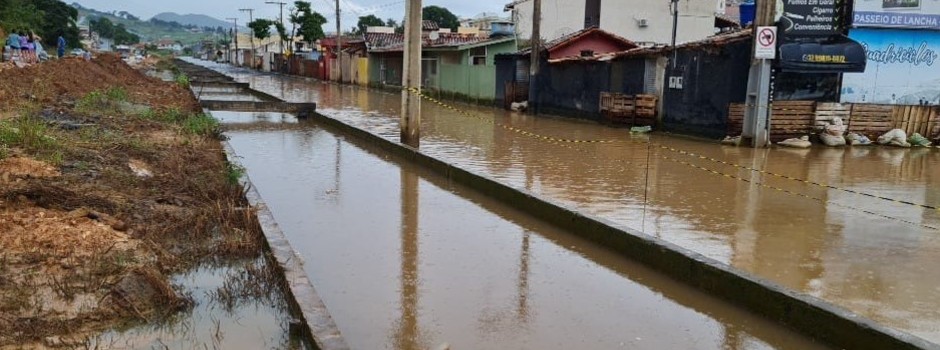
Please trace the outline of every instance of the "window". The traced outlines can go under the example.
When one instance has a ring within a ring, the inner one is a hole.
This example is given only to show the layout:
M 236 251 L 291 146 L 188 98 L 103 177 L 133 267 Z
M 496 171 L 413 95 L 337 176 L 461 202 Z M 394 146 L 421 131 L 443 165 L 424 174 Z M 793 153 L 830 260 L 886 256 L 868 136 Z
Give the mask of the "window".
M 594 55 L 594 51 L 592 50 L 581 50 L 580 55 L 582 57 L 593 57 Z
M 479 47 L 477 48 L 470 49 L 470 65 L 486 65 L 487 51 L 486 47 Z

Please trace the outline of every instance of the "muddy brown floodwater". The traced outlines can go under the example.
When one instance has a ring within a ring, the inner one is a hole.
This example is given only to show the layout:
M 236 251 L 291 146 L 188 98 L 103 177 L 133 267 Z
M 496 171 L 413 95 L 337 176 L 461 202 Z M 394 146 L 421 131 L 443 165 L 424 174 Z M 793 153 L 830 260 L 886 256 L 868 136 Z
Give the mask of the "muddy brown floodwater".
M 854 191 L 936 207 L 940 206 L 940 152 L 935 149 L 904 149 L 879 147 L 815 148 L 809 150 L 736 148 L 660 134 L 633 137 L 627 131 L 569 119 L 525 116 L 490 108 L 453 104 L 461 109 L 490 120 L 527 131 L 558 138 L 620 140 L 612 144 L 552 144 L 424 102 L 422 118 L 422 151 L 514 186 L 527 189 L 587 213 L 603 217 L 653 235 L 806 294 L 813 295 L 897 329 L 940 343 L 940 269 L 940 211 L 847 192 Z M 261 91 L 293 101 L 316 101 L 320 112 L 397 140 L 400 94 L 324 83 L 298 78 L 259 74 L 210 64 Z M 743 169 L 737 165 L 834 187 L 826 187 Z M 719 161 L 692 156 L 644 143 L 651 139 L 654 143 Z
M 585 241 L 427 171 L 408 164 L 398 164 L 372 148 L 349 141 L 286 114 L 218 112 L 212 114 L 223 121 L 235 152 L 295 249 L 303 256 L 308 274 L 352 349 L 439 349 L 445 344 L 457 349 L 814 349 L 823 347 L 794 332 L 674 281 L 594 244 Z

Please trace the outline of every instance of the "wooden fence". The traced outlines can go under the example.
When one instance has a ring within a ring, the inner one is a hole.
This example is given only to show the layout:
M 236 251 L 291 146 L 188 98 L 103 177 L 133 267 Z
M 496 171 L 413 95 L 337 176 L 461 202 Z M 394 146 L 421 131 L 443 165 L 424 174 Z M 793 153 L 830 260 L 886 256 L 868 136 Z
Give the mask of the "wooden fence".
M 873 139 L 893 129 L 901 129 L 909 134 L 918 133 L 931 139 L 940 136 L 940 107 L 934 106 L 885 105 L 863 104 L 819 103 L 811 101 L 779 101 L 772 104 L 770 140 L 776 142 L 786 139 L 820 132 L 837 117 L 842 119 L 849 132 L 859 133 Z M 742 134 L 745 108 L 744 104 L 734 103 L 729 105 L 728 124 L 728 135 L 735 136 Z

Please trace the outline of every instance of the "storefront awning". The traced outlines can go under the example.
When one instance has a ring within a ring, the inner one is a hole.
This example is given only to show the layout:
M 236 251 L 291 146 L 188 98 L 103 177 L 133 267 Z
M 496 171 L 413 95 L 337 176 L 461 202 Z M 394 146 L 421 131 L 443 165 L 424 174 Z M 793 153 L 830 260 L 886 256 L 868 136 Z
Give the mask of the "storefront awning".
M 783 43 L 779 49 L 780 56 L 779 63 L 779 69 L 786 72 L 813 73 L 853 73 L 864 72 L 866 65 L 866 54 L 862 45 L 844 36 L 840 36 L 839 39 L 819 42 L 795 42 Z

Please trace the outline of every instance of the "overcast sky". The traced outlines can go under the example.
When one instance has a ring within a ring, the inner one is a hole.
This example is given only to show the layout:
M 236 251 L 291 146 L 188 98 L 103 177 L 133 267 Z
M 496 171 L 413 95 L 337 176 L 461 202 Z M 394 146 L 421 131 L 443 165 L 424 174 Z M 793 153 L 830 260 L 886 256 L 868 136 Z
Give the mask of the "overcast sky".
M 102 11 L 127 11 L 146 20 L 161 12 L 175 12 L 181 14 L 204 14 L 223 20 L 230 17 L 239 17 L 247 22 L 247 14 L 237 12 L 238 8 L 255 8 L 255 17 L 275 17 L 278 13 L 278 6 L 265 4 L 265 0 L 125 0 L 121 1 L 107 0 L 64 0 L 68 3 L 77 2 L 83 6 Z M 400 22 L 404 15 L 404 0 L 340 0 L 344 29 L 354 26 L 358 17 L 362 15 L 373 14 L 383 19 L 392 18 Z M 473 17 L 483 12 L 494 12 L 508 17 L 508 13 L 502 13 L 503 6 L 512 0 L 424 0 L 423 6 L 434 5 L 446 7 L 459 17 Z M 335 0 L 308 0 L 312 3 L 314 9 L 327 17 L 331 22 L 325 27 L 332 27 L 335 15 L 334 8 Z M 293 0 L 280 0 L 292 4 Z

